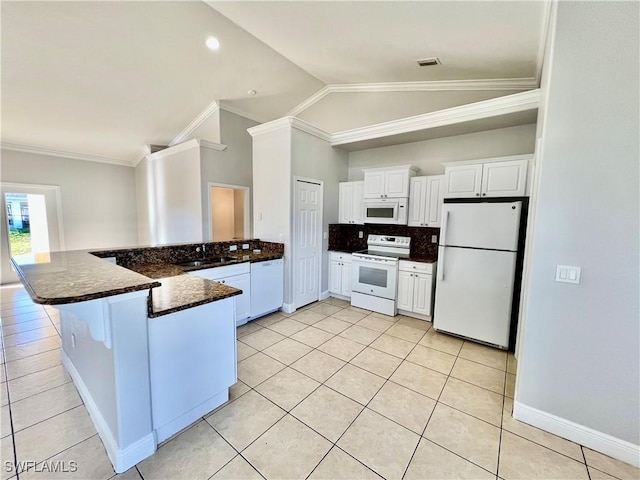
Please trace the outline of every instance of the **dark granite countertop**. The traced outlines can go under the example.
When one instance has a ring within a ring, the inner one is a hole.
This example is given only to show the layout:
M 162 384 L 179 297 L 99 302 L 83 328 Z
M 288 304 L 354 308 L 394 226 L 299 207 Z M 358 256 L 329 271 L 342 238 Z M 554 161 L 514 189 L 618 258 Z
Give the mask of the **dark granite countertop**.
M 41 254 L 17 256 L 11 259 L 22 282 L 35 303 L 52 305 L 74 303 L 158 287 L 160 283 L 140 274 L 119 266 L 107 262 L 84 251 L 67 251 Z
M 240 294 L 241 290 L 209 280 L 186 274 L 191 271 L 247 262 L 257 262 L 283 258 L 281 253 L 270 251 L 255 253 L 228 255 L 233 261 L 205 263 L 196 267 L 183 267 L 177 264 L 159 263 L 132 265 L 127 268 L 105 261 L 88 251 L 53 252 L 49 254 L 27 255 L 11 258 L 24 285 L 36 303 L 53 305 L 82 302 L 135 291 L 150 289 L 149 309 L 148 314 L 150 318 L 156 317 Z

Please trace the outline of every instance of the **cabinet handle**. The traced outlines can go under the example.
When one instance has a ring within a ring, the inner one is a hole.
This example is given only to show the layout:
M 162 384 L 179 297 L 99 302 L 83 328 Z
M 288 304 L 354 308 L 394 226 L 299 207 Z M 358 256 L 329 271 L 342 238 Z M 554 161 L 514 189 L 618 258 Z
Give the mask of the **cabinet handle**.
M 486 193 L 481 194 L 484 196 L 486 196 Z
M 476 193 L 476 196 L 480 196 L 480 194 L 478 193 Z

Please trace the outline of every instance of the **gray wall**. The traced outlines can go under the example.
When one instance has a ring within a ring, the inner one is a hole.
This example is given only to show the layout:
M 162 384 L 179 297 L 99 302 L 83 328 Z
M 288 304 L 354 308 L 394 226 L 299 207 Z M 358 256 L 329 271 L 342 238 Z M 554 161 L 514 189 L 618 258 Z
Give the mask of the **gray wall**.
M 200 148 L 201 160 L 202 202 L 202 210 L 205 239 L 209 238 L 210 233 L 208 229 L 209 221 L 209 209 L 208 182 L 219 183 L 241 186 L 249 186 L 253 194 L 252 139 L 246 129 L 257 125 L 256 122 L 221 109 L 220 114 L 221 143 L 228 145 L 225 151 L 219 151 L 204 147 Z M 245 232 L 246 237 L 252 237 L 251 232 Z M 251 217 L 251 212 L 245 212 L 245 214 Z
M 478 159 L 512 155 L 534 153 L 536 124 L 526 125 L 462 135 L 352 152 L 349 155 L 349 181 L 362 180 L 364 176 L 361 168 L 409 164 L 419 168 L 418 175 L 435 175 L 444 173 L 443 162 Z
M 292 175 L 310 178 L 323 181 L 323 222 L 322 231 L 328 233 L 328 224 L 338 222 L 339 191 L 339 182 L 348 180 L 348 153 L 341 149 L 333 147 L 326 141 L 318 138 L 310 134 L 294 128 L 292 138 Z M 328 239 L 323 239 L 323 254 L 321 262 L 322 275 L 320 292 L 328 292 Z
M 517 402 L 634 444 L 640 444 L 640 420 L 639 237 L 639 130 L 639 10 L 637 2 L 559 2 L 555 43 L 549 71 L 549 83 L 542 86 L 548 98 L 542 127 L 541 164 L 538 201 L 532 249 L 532 260 L 518 374 Z M 582 266 L 582 277 L 579 286 L 554 282 L 556 264 Z
M 14 151 L 2 150 L 1 178 L 3 182 L 55 185 L 60 186 L 65 249 L 69 250 L 91 248 L 134 246 L 138 244 L 137 227 L 135 177 L 133 168 L 129 167 Z

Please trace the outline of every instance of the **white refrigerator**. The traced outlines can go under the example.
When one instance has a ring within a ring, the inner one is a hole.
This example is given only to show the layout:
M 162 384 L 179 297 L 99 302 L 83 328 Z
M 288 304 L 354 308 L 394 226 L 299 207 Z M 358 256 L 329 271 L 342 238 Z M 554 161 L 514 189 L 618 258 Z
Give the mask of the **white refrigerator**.
M 442 221 L 438 258 L 438 272 L 434 316 L 434 328 L 439 331 L 461 336 L 507 349 L 509 342 L 515 274 L 518 251 L 518 242 L 522 201 L 501 203 L 447 203 L 443 204 Z

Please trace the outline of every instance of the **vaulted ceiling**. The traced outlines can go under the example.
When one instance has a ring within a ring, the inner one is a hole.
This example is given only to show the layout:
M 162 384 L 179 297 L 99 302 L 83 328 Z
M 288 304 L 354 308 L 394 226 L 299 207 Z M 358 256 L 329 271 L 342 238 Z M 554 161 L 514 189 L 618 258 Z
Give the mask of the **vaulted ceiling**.
M 259 1 L 19 2 L 1 2 L 2 51 L 2 145 L 74 153 L 132 165 L 145 153 L 145 144 L 169 144 L 219 106 L 261 122 L 292 114 L 330 132 L 335 132 L 496 97 L 537 87 L 549 3 L 532 1 L 451 1 L 443 2 L 367 1 L 357 2 Z M 415 60 L 437 56 L 442 65 L 420 68 Z M 221 42 L 218 51 L 208 50 L 203 43 L 212 35 Z

